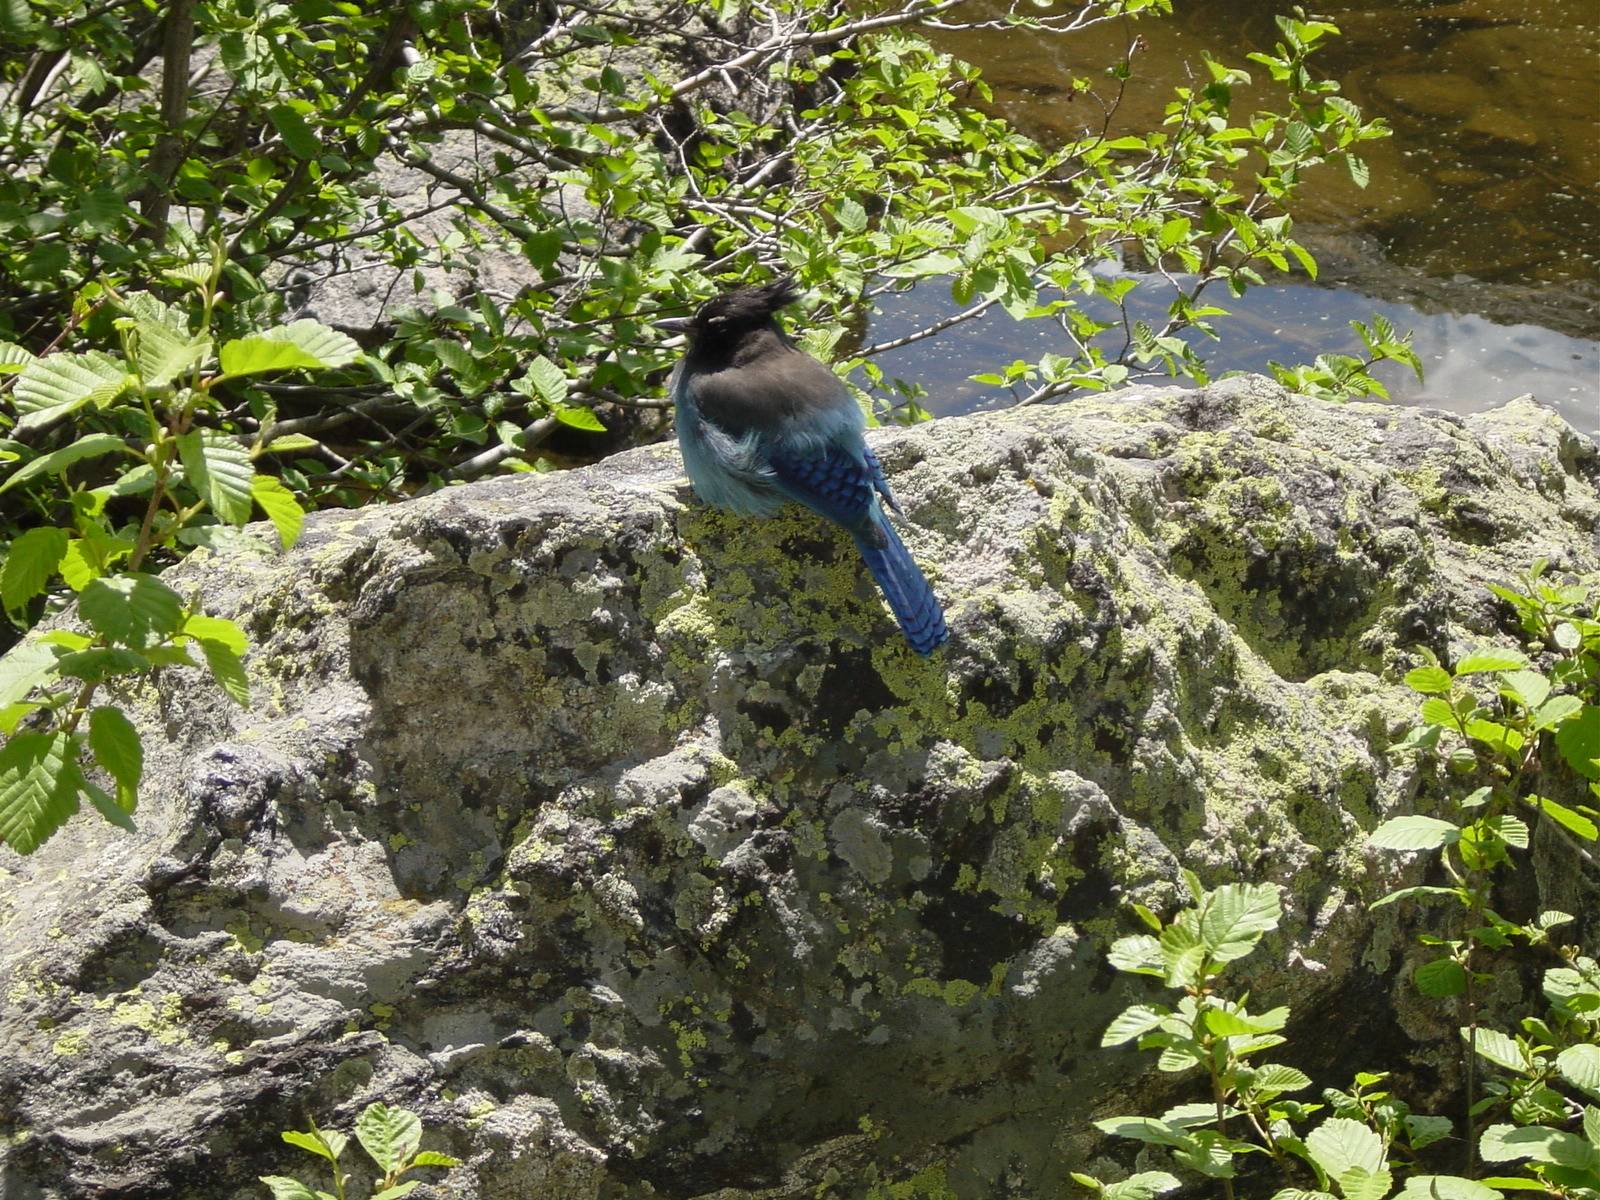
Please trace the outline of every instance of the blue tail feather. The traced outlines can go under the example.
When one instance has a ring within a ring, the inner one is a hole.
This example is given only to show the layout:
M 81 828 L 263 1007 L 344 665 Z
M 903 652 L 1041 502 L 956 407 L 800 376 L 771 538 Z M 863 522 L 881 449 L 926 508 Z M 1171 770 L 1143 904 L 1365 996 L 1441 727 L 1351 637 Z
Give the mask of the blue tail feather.
M 926 656 L 947 640 L 948 634 L 942 609 L 927 580 L 887 518 L 874 513 L 870 530 L 852 533 L 863 559 L 887 600 L 907 641 L 917 653 Z

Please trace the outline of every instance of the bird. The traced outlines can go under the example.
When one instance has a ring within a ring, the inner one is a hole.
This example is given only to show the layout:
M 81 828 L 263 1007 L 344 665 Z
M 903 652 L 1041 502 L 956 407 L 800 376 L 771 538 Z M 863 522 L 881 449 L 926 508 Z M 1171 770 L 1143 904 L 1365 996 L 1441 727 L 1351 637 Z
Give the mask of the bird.
M 688 348 L 669 379 L 677 436 L 687 474 L 697 495 L 709 504 L 743 515 L 770 517 L 790 501 L 804 506 L 848 531 L 914 652 L 927 657 L 949 638 L 939 600 L 886 514 L 885 505 L 904 517 L 876 455 L 865 443 L 866 422 L 861 408 L 830 369 L 794 345 L 774 315 L 801 296 L 794 278 L 786 275 L 765 284 L 738 287 L 708 299 L 691 316 L 657 320 L 658 327 L 687 334 Z

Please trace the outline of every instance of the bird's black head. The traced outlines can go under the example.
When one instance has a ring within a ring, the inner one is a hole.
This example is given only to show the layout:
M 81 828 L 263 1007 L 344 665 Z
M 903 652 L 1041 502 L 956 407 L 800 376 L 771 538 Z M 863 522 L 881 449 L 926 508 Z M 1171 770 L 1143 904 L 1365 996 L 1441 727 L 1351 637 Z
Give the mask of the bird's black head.
M 657 322 L 658 327 L 687 333 L 697 348 L 733 340 L 752 330 L 769 327 L 776 311 L 798 299 L 800 292 L 792 276 L 784 275 L 767 284 L 737 288 L 712 298 L 701 305 L 693 317 L 671 319 Z

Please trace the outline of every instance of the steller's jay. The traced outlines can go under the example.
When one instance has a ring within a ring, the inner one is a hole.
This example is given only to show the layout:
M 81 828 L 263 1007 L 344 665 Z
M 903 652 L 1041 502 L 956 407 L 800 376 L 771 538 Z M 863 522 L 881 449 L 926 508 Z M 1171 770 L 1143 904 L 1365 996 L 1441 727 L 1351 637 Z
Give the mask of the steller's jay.
M 865 444 L 863 412 L 831 371 L 790 342 L 774 318 L 775 311 L 799 298 L 794 280 L 786 276 L 766 285 L 739 288 L 706 301 L 691 318 L 672 318 L 656 323 L 664 329 L 687 332 L 690 346 L 668 384 L 685 468 L 698 495 L 708 503 L 744 514 L 769 517 L 787 501 L 800 503 L 848 530 L 914 651 L 925 656 L 948 639 L 944 617 L 933 591 L 884 512 L 880 498 L 901 513 L 876 456 Z

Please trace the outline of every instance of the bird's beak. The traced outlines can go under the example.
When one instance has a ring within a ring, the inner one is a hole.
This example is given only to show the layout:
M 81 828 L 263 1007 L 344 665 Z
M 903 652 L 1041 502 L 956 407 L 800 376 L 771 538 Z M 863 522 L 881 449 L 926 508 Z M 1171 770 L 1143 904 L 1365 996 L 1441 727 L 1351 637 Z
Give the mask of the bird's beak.
M 689 317 L 670 317 L 656 320 L 652 323 L 654 328 L 670 333 L 688 333 L 693 324 L 693 319 Z

